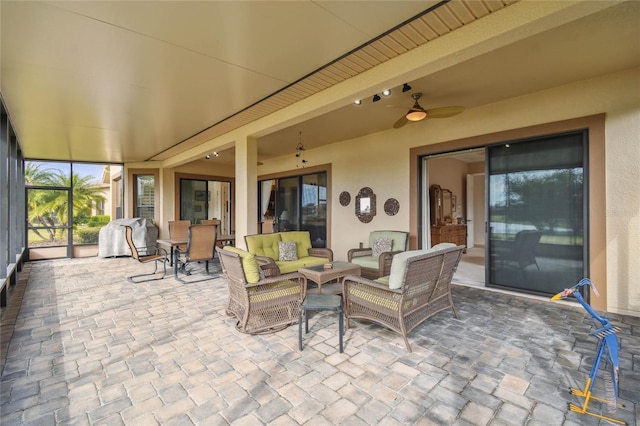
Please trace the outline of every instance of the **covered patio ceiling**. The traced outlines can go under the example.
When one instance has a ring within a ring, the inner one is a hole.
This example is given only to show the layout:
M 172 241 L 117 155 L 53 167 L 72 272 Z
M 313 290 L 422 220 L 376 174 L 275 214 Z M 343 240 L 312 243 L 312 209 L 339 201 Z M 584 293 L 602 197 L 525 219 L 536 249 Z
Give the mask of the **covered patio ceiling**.
M 505 0 L 488 2 L 470 1 L 439 2 L 427 1 L 173 2 L 0 2 L 2 57 L 1 91 L 26 158 L 103 162 L 133 162 L 166 158 L 312 95 L 421 45 L 453 33 L 459 28 L 501 12 L 517 1 Z M 355 107 L 350 101 L 292 126 L 259 136 L 259 162 L 293 152 L 302 131 L 307 149 L 386 130 L 412 105 L 411 93 L 422 92 L 421 106 L 429 108 L 456 104 L 471 108 L 640 65 L 640 48 L 630 40 L 640 40 L 640 2 L 622 2 L 601 2 L 594 11 L 543 31 L 534 31 L 517 41 L 410 79 L 411 91 L 401 92 L 402 80 L 393 81 L 392 94 L 373 104 L 370 97 L 387 87 L 372 87 L 371 93 L 362 93 L 363 104 Z M 233 148 L 217 160 L 233 162 Z

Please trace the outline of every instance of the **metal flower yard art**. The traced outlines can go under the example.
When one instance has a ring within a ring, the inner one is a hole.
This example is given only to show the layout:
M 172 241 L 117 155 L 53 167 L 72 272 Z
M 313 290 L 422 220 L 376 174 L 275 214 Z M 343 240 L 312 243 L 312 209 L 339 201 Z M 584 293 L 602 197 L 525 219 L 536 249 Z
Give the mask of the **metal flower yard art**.
M 595 400 L 607 404 L 609 413 L 615 412 L 618 406 L 618 389 L 619 375 L 618 342 L 617 333 L 620 329 L 613 325 L 608 319 L 597 314 L 593 308 L 584 300 L 580 291 L 582 287 L 587 286 L 592 288 L 596 296 L 598 296 L 597 289 L 590 279 L 584 277 L 579 283 L 553 296 L 551 300 L 565 299 L 573 295 L 590 315 L 598 328 L 590 333 L 599 339 L 595 358 L 584 390 L 570 388 L 571 394 L 585 399 L 582 407 L 569 403 L 569 409 L 574 412 L 585 414 L 618 424 L 626 425 L 625 422 L 595 413 L 587 411 L 590 400 Z M 592 391 L 603 356 L 610 367 L 610 371 L 605 373 L 605 387 L 608 399 L 599 398 L 592 395 Z

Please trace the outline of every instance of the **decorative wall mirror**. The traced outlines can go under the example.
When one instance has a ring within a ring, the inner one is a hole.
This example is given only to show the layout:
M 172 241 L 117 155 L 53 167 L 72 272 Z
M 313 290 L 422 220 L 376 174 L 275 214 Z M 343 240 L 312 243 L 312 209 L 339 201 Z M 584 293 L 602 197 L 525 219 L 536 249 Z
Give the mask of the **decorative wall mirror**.
M 364 223 L 369 223 L 373 218 L 376 214 L 376 195 L 374 194 L 372 189 L 368 187 L 363 187 L 358 193 L 356 197 L 355 209 L 355 213 L 359 220 Z
M 452 223 L 452 208 L 453 196 L 451 191 L 447 189 L 442 189 L 441 193 L 442 195 L 442 203 L 441 201 L 442 209 L 442 221 L 448 224 Z
M 430 203 L 431 223 L 433 226 L 437 226 L 452 223 L 454 200 L 453 194 L 450 190 L 441 188 L 439 185 L 432 185 L 430 188 Z

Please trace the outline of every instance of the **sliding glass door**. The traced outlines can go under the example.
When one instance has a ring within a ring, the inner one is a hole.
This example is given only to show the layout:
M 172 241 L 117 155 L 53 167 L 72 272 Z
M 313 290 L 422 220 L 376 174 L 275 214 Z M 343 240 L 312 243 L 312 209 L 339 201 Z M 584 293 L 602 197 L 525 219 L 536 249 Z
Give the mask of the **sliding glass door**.
M 587 136 L 585 132 L 576 132 L 526 141 L 501 144 L 487 148 L 488 196 L 487 286 L 511 288 L 527 292 L 547 295 L 556 293 L 574 284 L 589 273 L 586 260 L 586 218 L 585 157 Z
M 180 178 L 180 220 L 190 220 L 192 224 L 196 224 L 205 219 L 217 219 L 221 220 L 219 232 L 223 234 L 228 234 L 232 232 L 231 225 L 230 201 L 231 193 L 231 186 L 230 182 L 218 181 L 211 181 L 199 179 L 192 179 Z
M 320 172 L 308 174 L 261 181 L 259 187 L 259 196 L 260 204 L 259 221 L 263 232 L 278 231 L 306 230 L 310 232 L 313 247 L 326 247 L 327 241 L 327 172 Z

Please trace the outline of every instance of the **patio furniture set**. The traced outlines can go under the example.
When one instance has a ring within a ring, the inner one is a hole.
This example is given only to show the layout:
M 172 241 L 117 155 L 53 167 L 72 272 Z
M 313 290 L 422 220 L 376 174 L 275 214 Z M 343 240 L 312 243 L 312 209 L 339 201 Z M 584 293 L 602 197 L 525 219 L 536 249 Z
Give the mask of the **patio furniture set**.
M 338 314 L 340 353 L 343 351 L 344 315 L 348 329 L 351 319 L 361 319 L 378 323 L 402 335 L 407 351 L 412 352 L 407 336 L 417 325 L 434 315 L 450 307 L 457 319 L 457 313 L 451 297 L 450 285 L 464 248 L 451 243 L 441 243 L 429 249 L 407 251 L 409 233 L 401 231 L 372 231 L 369 238 L 369 247 L 348 250 L 348 262 L 333 261 L 333 251 L 327 248 L 312 248 L 309 231 L 295 231 L 245 236 L 247 251 L 232 246 L 217 244 L 217 224 L 192 224 L 175 222 L 170 224 L 170 240 L 157 240 L 171 246 L 172 256 L 168 257 L 165 249 L 154 247 L 135 247 L 132 227 L 126 226 L 126 239 L 134 258 L 141 263 L 155 262 L 154 273 L 131 276 L 128 280 L 135 283 L 165 278 L 167 263 L 173 262 L 174 276 L 179 282 L 187 283 L 180 275 L 190 275 L 188 265 L 197 262 L 205 264 L 205 277 L 194 282 L 212 278 L 208 264 L 217 256 L 229 289 L 226 313 L 236 318 L 236 328 L 243 333 L 256 334 L 271 333 L 297 323 L 299 328 L 299 345 L 302 350 L 302 319 L 308 334 L 309 311 L 332 310 Z M 157 277 L 158 263 L 163 263 L 163 276 Z M 314 282 L 317 287 L 308 289 L 308 281 Z M 187 236 L 177 235 L 186 230 Z
M 229 296 L 226 312 L 237 319 L 236 327 L 241 332 L 254 334 L 275 332 L 298 322 L 299 348 L 303 347 L 302 322 L 308 332 L 309 311 L 332 310 L 338 313 L 340 352 L 343 352 L 344 316 L 349 329 L 351 318 L 376 322 L 402 335 L 407 349 L 412 350 L 406 335 L 424 320 L 450 307 L 457 318 L 450 291 L 451 281 L 465 247 L 449 243 L 440 244 L 430 249 L 406 251 L 408 233 L 396 231 L 375 231 L 370 238 L 371 247 L 349 250 L 350 262 L 334 262 L 331 249 L 312 249 L 308 231 L 273 233 L 245 236 L 248 251 L 229 246 L 216 249 L 229 287 Z M 307 280 L 317 283 L 317 289 L 307 289 Z

